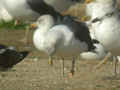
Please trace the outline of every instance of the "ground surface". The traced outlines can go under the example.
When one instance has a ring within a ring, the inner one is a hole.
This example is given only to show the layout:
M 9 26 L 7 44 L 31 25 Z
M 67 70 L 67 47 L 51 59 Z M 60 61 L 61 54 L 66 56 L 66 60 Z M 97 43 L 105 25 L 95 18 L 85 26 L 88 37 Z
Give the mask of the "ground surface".
M 94 71 L 94 66 L 100 61 L 89 61 L 77 60 L 76 62 L 75 73 L 73 77 L 71 79 L 68 75 L 69 72 L 71 68 L 71 60 L 67 59 L 65 61 L 65 73 L 63 78 L 62 71 L 62 64 L 61 60 L 54 60 L 54 65 L 51 67 L 52 66 L 48 65 L 48 61 L 47 57 L 43 54 L 39 52 L 35 49 L 33 48 L 32 51 L 29 56 L 24 59 L 25 60 L 21 62 L 15 66 L 10 70 L 6 72 L 0 72 L 0 90 L 120 90 L 120 79 L 119 74 L 116 78 L 112 75 L 114 75 L 113 70 L 113 65 L 109 62 L 99 70 L 98 71 Z M 11 45 L 16 46 L 18 50 L 22 50 L 21 51 L 26 49 L 26 45 L 25 45 L 18 40 L 21 40 L 23 38 L 24 34 L 24 30 L 15 30 L 11 31 L 5 30 L 0 30 L 0 44 Z M 31 40 L 33 30 L 29 36 L 30 46 L 33 47 L 32 42 L 32 38 Z

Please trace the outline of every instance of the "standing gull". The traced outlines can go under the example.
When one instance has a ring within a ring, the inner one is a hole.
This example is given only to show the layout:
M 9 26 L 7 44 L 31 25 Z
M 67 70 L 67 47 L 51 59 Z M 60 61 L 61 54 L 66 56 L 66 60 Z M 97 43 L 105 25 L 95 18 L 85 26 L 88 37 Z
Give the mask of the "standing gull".
M 79 54 L 83 52 L 90 51 L 94 53 L 98 52 L 94 50 L 96 50 L 96 45 L 95 47 L 93 41 L 90 36 L 89 30 L 85 23 L 81 22 L 74 21 L 72 17 L 68 16 L 63 16 L 61 20 L 56 21 L 51 15 L 44 15 L 40 17 L 37 22 L 38 26 L 38 27 L 35 31 L 34 35 L 33 36 L 33 42 L 35 46 L 38 50 L 42 51 L 48 54 L 50 58 L 49 57 L 49 62 L 52 63 L 52 56 L 56 54 L 61 57 L 71 57 L 75 58 L 80 55 Z M 73 72 L 73 69 L 72 70 Z

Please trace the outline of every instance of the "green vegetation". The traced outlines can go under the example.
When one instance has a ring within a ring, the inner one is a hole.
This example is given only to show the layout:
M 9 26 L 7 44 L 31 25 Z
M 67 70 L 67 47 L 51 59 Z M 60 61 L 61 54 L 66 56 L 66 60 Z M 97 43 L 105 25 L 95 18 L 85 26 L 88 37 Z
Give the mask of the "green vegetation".
M 21 30 L 25 29 L 28 24 L 26 24 L 23 22 L 22 21 L 17 24 L 15 24 L 16 22 L 17 21 L 13 20 L 9 22 L 1 21 L 0 22 L 0 28 L 3 28 L 11 30 L 20 30 L 23 29 Z

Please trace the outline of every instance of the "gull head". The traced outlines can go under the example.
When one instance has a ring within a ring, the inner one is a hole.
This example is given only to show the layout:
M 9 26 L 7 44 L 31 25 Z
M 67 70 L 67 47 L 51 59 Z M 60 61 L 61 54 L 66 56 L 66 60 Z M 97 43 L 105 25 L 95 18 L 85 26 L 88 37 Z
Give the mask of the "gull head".
M 54 18 L 50 15 L 43 15 L 39 17 L 36 23 L 36 24 L 38 27 L 41 26 L 47 26 L 45 25 L 49 26 L 50 24 L 50 26 L 54 25 Z

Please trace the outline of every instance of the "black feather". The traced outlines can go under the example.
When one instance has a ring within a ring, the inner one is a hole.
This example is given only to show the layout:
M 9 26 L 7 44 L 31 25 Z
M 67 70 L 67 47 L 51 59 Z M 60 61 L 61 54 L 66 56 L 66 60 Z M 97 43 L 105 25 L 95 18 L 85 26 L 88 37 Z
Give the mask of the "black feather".
M 74 20 L 74 17 L 67 15 L 69 16 L 64 16 L 62 21 L 61 19 L 61 24 L 67 25 L 74 34 L 76 39 L 77 39 L 86 43 L 87 43 L 88 47 L 88 51 L 94 50 L 95 49 L 95 45 L 94 47 L 93 42 L 90 36 L 90 34 L 88 26 L 83 22 L 79 22 Z
M 2 68 L 6 69 L 11 68 L 15 65 L 23 60 L 29 53 L 29 51 L 25 51 L 19 52 L 15 50 L 10 49 L 5 47 L 6 48 L 1 48 L 0 51 L 2 50 L 4 51 L 0 53 L 0 68 Z
M 53 7 L 45 3 L 44 0 L 27 0 L 27 2 L 30 7 L 33 11 L 35 11 L 41 15 L 48 14 L 52 15 L 56 20 L 57 16 L 61 16 L 60 13 L 56 11 Z

